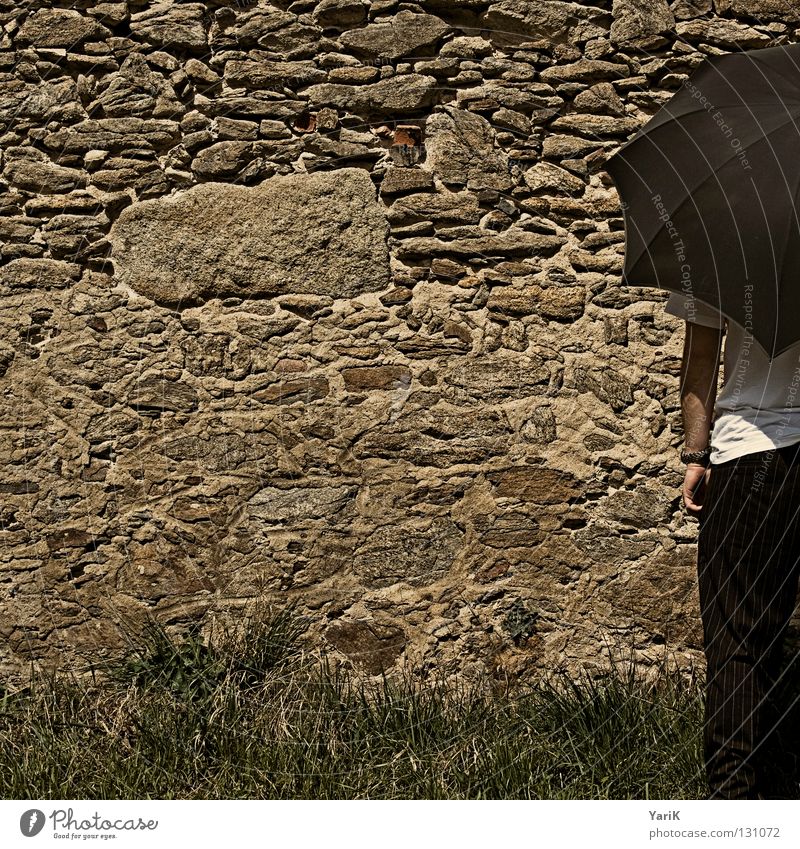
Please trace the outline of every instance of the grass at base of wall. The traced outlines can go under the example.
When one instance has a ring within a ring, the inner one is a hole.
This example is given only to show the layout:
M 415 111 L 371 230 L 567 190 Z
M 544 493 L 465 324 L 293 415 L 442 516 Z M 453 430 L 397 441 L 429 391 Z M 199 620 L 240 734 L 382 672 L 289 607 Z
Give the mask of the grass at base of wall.
M 0 797 L 10 799 L 308 799 L 539 799 L 704 798 L 701 750 L 702 699 L 698 683 L 668 672 L 646 684 L 632 667 L 598 679 L 570 680 L 561 676 L 539 685 L 488 696 L 484 686 L 419 685 L 404 677 L 368 687 L 327 663 L 306 663 L 290 615 L 253 618 L 244 630 L 206 646 L 197 636 L 175 640 L 155 627 L 106 678 L 88 684 L 63 676 L 33 679 L 28 687 L 0 698 Z

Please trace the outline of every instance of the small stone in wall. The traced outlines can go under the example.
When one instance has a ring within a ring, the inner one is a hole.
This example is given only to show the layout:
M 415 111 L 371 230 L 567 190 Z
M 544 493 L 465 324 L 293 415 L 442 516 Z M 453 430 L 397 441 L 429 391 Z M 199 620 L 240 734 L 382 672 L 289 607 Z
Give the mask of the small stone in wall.
M 526 137 L 530 131 L 531 125 L 529 118 L 520 112 L 503 107 L 491 115 L 491 124 L 498 128 L 508 129 L 512 131 L 512 137 L 517 136 Z
M 645 529 L 668 523 L 678 500 L 677 494 L 667 488 L 653 484 L 639 486 L 633 490 L 617 490 L 602 501 L 597 515 L 626 526 Z
M 113 27 L 124 21 L 128 16 L 128 2 L 111 2 L 99 2 L 91 5 L 86 11 L 87 14 L 101 19 L 106 26 Z
M 397 195 L 409 192 L 430 189 L 434 188 L 433 176 L 428 172 L 416 167 L 389 167 L 386 172 L 381 183 L 381 195 Z
M 173 87 L 162 75 L 151 70 L 144 56 L 139 53 L 132 53 L 125 60 L 117 73 L 104 80 L 106 86 L 96 100 L 107 117 L 125 117 L 129 116 L 148 117 L 173 117 L 185 110 L 178 98 Z
M 381 365 L 379 366 L 361 366 L 342 369 L 342 376 L 348 391 L 379 390 L 389 390 L 410 386 L 412 374 L 406 365 Z
M 352 451 L 356 459 L 382 458 L 405 462 L 417 467 L 431 466 L 444 469 L 463 463 L 484 463 L 490 457 L 504 456 L 508 453 L 513 437 L 513 428 L 507 417 L 500 409 L 482 407 L 438 406 L 433 409 L 407 409 L 394 419 L 378 424 L 353 444 Z M 432 370 L 428 370 L 426 379 L 419 381 L 426 386 L 435 386 L 436 378 Z
M 212 46 L 217 52 L 225 49 L 240 50 L 256 47 L 283 55 L 284 59 L 306 58 L 310 54 L 317 52 L 322 48 L 330 51 L 331 43 L 323 47 L 322 30 L 306 15 L 299 17 L 291 12 L 276 8 L 274 4 L 264 3 L 238 12 L 227 21 L 223 21 L 220 28 L 212 27 L 210 34 Z M 231 13 L 233 9 L 217 9 L 217 15 Z
M 180 138 L 179 126 L 177 122 L 163 119 L 144 119 L 132 117 L 118 118 L 87 119 L 68 127 L 64 127 L 44 136 L 43 145 L 50 150 L 58 151 L 59 156 L 66 154 L 82 154 L 94 149 L 113 151 L 135 148 L 151 149 L 165 147 L 178 142 Z
M 352 568 L 366 586 L 372 588 L 387 587 L 399 582 L 418 587 L 427 586 L 445 577 L 451 568 L 461 546 L 464 535 L 448 516 L 438 516 L 428 521 L 415 518 L 408 521 L 397 515 L 391 524 L 377 528 L 354 553 L 352 559 Z
M 544 157 L 550 157 L 560 160 L 581 157 L 596 151 L 603 143 L 599 141 L 565 134 L 550 134 L 544 140 L 542 153 Z
M 604 316 L 604 340 L 606 344 L 615 344 L 625 346 L 628 344 L 628 318 L 625 316 Z
M 586 185 L 585 181 L 553 163 L 541 162 L 523 172 L 523 177 L 527 186 L 534 191 L 544 190 L 548 193 L 580 194 L 585 189 Z
M 563 65 L 557 65 L 543 70 L 540 74 L 540 80 L 547 82 L 554 83 L 559 81 L 564 82 L 594 82 L 598 80 L 616 79 L 629 76 L 630 72 L 628 66 L 619 62 L 612 62 L 601 60 L 579 59 L 581 60 Z
M 675 18 L 666 0 L 648 0 L 647 4 L 636 0 L 613 0 L 612 10 L 613 18 L 610 34 L 611 42 L 618 43 L 650 37 L 671 31 L 675 25 Z
M 527 420 L 520 430 L 520 435 L 526 440 L 535 444 L 548 444 L 555 441 L 557 434 L 557 428 L 555 416 L 551 408 L 543 406 L 533 408 Z
M 249 515 L 255 520 L 271 524 L 324 519 L 331 521 L 351 504 L 357 493 L 357 488 L 349 485 L 337 486 L 300 486 L 285 488 L 266 486 L 254 494 L 248 501 Z
M 18 125 L 21 119 L 32 119 L 43 124 L 54 121 L 72 122 L 86 117 L 86 112 L 81 103 L 78 86 L 72 79 L 60 79 L 53 83 L 43 82 L 28 86 L 19 81 L 3 84 L 3 95 L 0 99 L 0 120 L 11 122 L 10 127 Z
M 42 237 L 46 243 L 52 256 L 56 258 L 79 258 L 91 244 L 103 239 L 104 230 L 108 223 L 106 218 L 103 222 L 98 216 L 62 214 L 53 216 L 42 227 Z M 98 245 L 98 250 L 103 246 Z
M 378 67 L 366 66 L 358 67 L 344 67 L 336 69 L 332 69 L 328 74 L 328 80 L 333 83 L 356 84 L 362 84 L 375 82 L 381 77 Z
M 463 263 L 457 262 L 444 258 L 435 258 L 431 261 L 430 272 L 430 277 L 448 283 L 456 281 L 463 278 L 466 274 L 466 270 Z
M 221 81 L 221 77 L 204 63 L 195 58 L 189 58 L 183 67 L 188 77 L 196 83 L 203 84 L 208 87 L 218 85 Z
M 293 62 L 264 60 L 258 61 L 233 59 L 226 62 L 224 72 L 225 80 L 231 87 L 244 87 L 250 89 L 266 88 L 281 91 L 285 85 L 307 85 L 324 81 L 327 75 L 325 71 L 319 69 L 313 61 L 297 61 Z
M 360 24 L 366 20 L 369 4 L 358 0 L 320 0 L 313 12 L 312 17 L 315 23 L 324 28 L 331 27 L 337 28 L 352 27 Z
M 237 140 L 239 141 L 220 141 L 200 151 L 192 163 L 192 169 L 197 176 L 210 180 L 235 176 L 253 157 L 253 147 L 248 141 Z
M 495 485 L 494 494 L 496 498 L 507 498 L 539 504 L 565 504 L 582 493 L 582 485 L 571 473 L 558 469 L 529 465 L 511 467 L 506 470 L 487 473 L 486 478 Z
M 443 57 L 453 57 L 463 59 L 475 60 L 491 55 L 493 51 L 491 42 L 481 37 L 473 36 L 457 36 L 443 44 L 439 51 L 439 55 Z
M 499 352 L 474 358 L 461 358 L 446 370 L 442 377 L 442 395 L 455 403 L 501 403 L 505 401 L 540 395 L 544 392 L 550 381 L 550 370 L 541 356 L 504 352 Z
M 196 390 L 190 385 L 179 380 L 172 380 L 157 374 L 152 374 L 139 379 L 131 389 L 126 399 L 127 404 L 138 411 L 149 411 L 155 414 L 159 411 L 188 412 L 196 410 L 198 406 L 198 398 Z
M 478 223 L 482 213 L 477 199 L 473 193 L 466 191 L 460 192 L 429 192 L 406 195 L 394 201 L 387 211 L 387 218 L 393 225 L 422 219 L 434 221 L 438 224 L 451 223 Z
M 622 375 L 608 369 L 602 370 L 579 367 L 574 368 L 573 385 L 579 392 L 592 392 L 599 400 L 608 404 L 616 412 L 620 412 L 633 403 L 632 387 L 629 381 Z
M 214 123 L 219 140 L 254 140 L 258 137 L 259 131 L 259 125 L 253 121 L 238 120 L 220 116 L 214 120 Z
M 554 131 L 563 131 L 581 133 L 592 137 L 603 136 L 624 136 L 630 134 L 641 126 L 642 122 L 638 119 L 631 117 L 623 117 L 602 115 L 575 113 L 562 116 L 553 121 L 550 125 Z
M 675 0 L 670 4 L 670 8 L 677 20 L 683 20 L 702 16 L 712 11 L 713 5 L 713 0 Z M 717 11 L 722 11 L 722 5 L 726 0 L 717 0 Z M 787 5 L 791 0 L 783 0 Z M 731 0 L 727 0 L 728 6 Z
M 483 231 L 486 235 L 454 239 L 447 241 L 433 237 L 414 237 L 405 239 L 397 249 L 397 256 L 403 260 L 421 257 L 446 256 L 450 255 L 460 257 L 465 260 L 471 260 L 477 255 L 486 257 L 515 256 L 527 256 L 531 257 L 550 256 L 558 252 L 563 243 L 561 238 L 526 231 L 512 225 L 505 232 L 493 234 L 489 231 Z
M 621 567 L 630 561 L 634 561 L 654 551 L 658 546 L 658 538 L 654 533 L 637 535 L 618 534 L 608 523 L 599 521 L 589 523 L 586 527 L 575 531 L 572 536 L 572 542 L 589 558 L 611 573 L 617 567 Z
M 576 95 L 574 102 L 575 108 L 583 112 L 621 116 L 625 114 L 625 105 L 610 82 L 601 82 Z

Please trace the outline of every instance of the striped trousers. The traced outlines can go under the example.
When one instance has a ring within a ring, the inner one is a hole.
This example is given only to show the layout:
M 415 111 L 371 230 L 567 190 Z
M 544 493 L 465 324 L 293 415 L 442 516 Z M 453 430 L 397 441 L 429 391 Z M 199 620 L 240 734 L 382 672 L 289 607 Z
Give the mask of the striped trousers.
M 780 718 L 773 698 L 781 677 L 784 636 L 796 602 L 800 564 L 800 442 L 790 446 L 745 455 L 728 462 L 713 465 L 699 520 L 698 571 L 701 612 L 707 668 L 705 698 L 704 751 L 711 798 L 765 798 L 770 775 L 769 750 L 774 747 Z

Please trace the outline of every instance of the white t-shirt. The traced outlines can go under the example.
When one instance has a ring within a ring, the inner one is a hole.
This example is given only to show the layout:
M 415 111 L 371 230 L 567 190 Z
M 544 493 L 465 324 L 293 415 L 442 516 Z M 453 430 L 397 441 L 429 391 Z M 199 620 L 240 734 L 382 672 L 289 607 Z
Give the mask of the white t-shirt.
M 689 296 L 670 293 L 665 306 L 665 312 L 699 325 L 726 329 L 723 363 L 723 385 L 718 393 L 714 408 L 714 422 L 710 440 L 712 464 L 719 464 L 743 455 L 786 446 L 800 441 L 800 341 L 770 362 L 766 353 L 752 335 L 736 322 L 729 319 L 717 310 Z

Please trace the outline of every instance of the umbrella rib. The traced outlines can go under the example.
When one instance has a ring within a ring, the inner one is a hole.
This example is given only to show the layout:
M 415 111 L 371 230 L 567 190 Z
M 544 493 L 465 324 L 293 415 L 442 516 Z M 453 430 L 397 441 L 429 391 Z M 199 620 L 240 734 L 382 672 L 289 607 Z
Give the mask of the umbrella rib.
M 763 78 L 768 80 L 770 74 L 775 74 L 788 83 L 796 90 L 798 90 L 797 76 L 789 77 L 778 68 L 773 66 L 768 66 L 766 74 L 763 68 L 758 67 Z M 779 290 L 778 269 L 782 268 L 788 248 L 793 216 L 788 216 L 787 226 L 783 243 L 783 250 L 780 263 L 776 265 L 775 286 Z M 778 342 L 778 291 L 776 291 L 775 302 L 776 306 L 773 336 L 772 352 L 767 352 L 770 359 L 770 370 L 772 365 L 772 359 L 776 356 L 776 349 Z M 800 186 L 800 174 L 791 194 L 795 225 L 798 223 L 797 214 L 797 197 Z M 764 51 L 747 54 L 753 66 L 760 66 Z M 797 63 L 789 52 L 784 47 L 784 52 L 787 58 L 791 59 L 796 70 L 800 71 Z M 751 176 L 751 181 L 763 210 L 763 206 L 760 195 Z M 742 106 L 749 106 L 743 102 Z M 775 91 L 774 85 L 770 85 Z
M 670 212 L 672 216 L 688 201 L 697 190 L 712 178 L 718 178 L 717 172 L 715 169 L 690 188 L 681 180 L 688 195 Z M 700 153 L 706 161 L 709 166 L 718 169 L 720 168 L 739 155 L 738 150 L 736 150 L 729 156 L 715 166 L 711 166 L 694 139 L 690 135 L 690 140 L 694 143 Z M 663 223 L 658 226 L 654 233 L 646 235 L 648 244 L 652 242 L 657 235 L 663 228 Z M 644 255 L 648 251 L 646 246 L 630 264 L 629 267 L 633 267 Z M 642 141 L 648 141 L 656 146 L 659 151 L 663 152 L 662 148 L 657 145 L 648 135 L 640 137 Z M 795 120 L 791 118 L 773 128 L 773 132 L 778 130 Z M 751 144 L 758 141 L 762 138 L 768 138 L 768 136 L 763 136 L 752 140 Z M 667 158 L 667 162 L 672 165 L 671 161 Z M 720 190 L 724 189 L 720 183 Z M 679 180 L 680 176 L 675 172 Z M 651 191 L 649 185 L 647 191 Z M 643 238 L 643 244 L 647 241 Z M 622 159 L 625 161 L 623 155 Z M 673 172 L 675 170 L 673 165 Z
M 655 122 L 651 129 L 655 129 L 671 120 L 678 120 L 684 116 L 710 110 L 699 102 L 695 97 L 688 101 L 682 101 L 674 105 L 678 106 L 675 112 L 670 111 L 671 101 L 667 103 L 653 116 L 645 127 L 640 128 L 637 135 Z M 762 78 L 768 80 L 769 73 L 774 73 L 791 84 L 795 90 L 800 90 L 799 82 L 788 77 L 778 69 L 769 68 L 767 75 L 762 68 L 758 57 L 751 55 L 755 51 L 751 51 L 746 54 L 750 60 L 755 72 L 756 67 Z M 774 105 L 776 100 L 785 106 L 786 99 L 776 96 L 766 101 L 751 101 L 749 105 L 743 101 L 738 104 L 723 104 L 720 108 L 742 107 L 747 108 L 751 105 Z M 720 70 L 712 60 L 717 57 L 705 57 L 709 74 L 712 70 L 725 79 L 726 75 Z M 697 74 L 693 73 L 685 80 L 684 85 L 690 83 L 697 83 Z M 679 97 L 685 92 L 679 92 L 677 96 Z M 772 85 L 773 93 L 776 89 Z
M 770 81 L 770 76 L 777 75 L 790 84 L 796 91 L 800 92 L 800 87 L 797 82 L 800 78 L 800 68 L 794 60 L 791 53 L 782 44 L 773 48 L 751 51 L 742 51 L 726 55 L 731 56 L 747 57 L 754 72 L 757 68 L 762 78 L 769 82 L 774 93 L 775 88 Z M 764 53 L 781 49 L 785 56 L 790 59 L 798 72 L 798 76 L 794 78 L 788 76 L 777 67 L 769 64 L 764 65 L 765 60 Z M 725 79 L 726 75 L 713 61 L 708 63 L 710 68 Z M 779 101 L 783 98 L 776 97 Z
M 783 241 L 783 249 L 780 263 L 776 261 L 775 241 L 771 239 L 769 243 L 772 248 L 775 284 L 775 288 L 779 290 L 779 284 L 778 280 L 779 270 L 782 266 L 786 253 L 789 237 L 788 231 L 791 227 L 792 217 L 787 216 L 788 224 Z M 769 358 L 767 381 L 769 376 L 776 353 L 778 324 L 779 319 L 778 312 L 778 290 L 775 294 L 775 322 L 772 337 L 772 351 L 769 351 L 763 343 L 759 343 Z M 755 190 L 765 222 L 768 221 L 761 194 L 757 189 L 751 176 L 751 181 Z M 742 325 L 735 319 L 731 319 L 741 328 L 746 336 L 755 339 L 753 332 Z M 800 173 L 791 193 L 791 197 L 795 202 L 800 184 Z M 796 205 L 793 201 L 792 207 L 795 214 L 795 220 L 797 220 Z M 751 279 L 746 271 L 746 279 Z M 746 254 L 745 256 L 745 268 L 746 266 Z M 766 383 L 764 389 L 766 392 Z
M 766 73 L 762 70 L 760 70 L 761 75 L 766 79 L 768 79 L 770 75 L 775 74 L 788 82 L 796 89 L 798 89 L 798 79 L 793 79 L 785 74 L 777 68 L 773 66 L 767 66 L 768 69 Z M 760 57 L 754 56 L 750 57 L 752 63 L 756 64 L 760 63 Z M 800 68 L 793 62 L 799 74 L 800 74 Z M 791 54 L 784 50 L 784 53 L 791 58 Z
M 797 207 L 798 193 L 800 189 L 800 173 L 799 171 L 791 197 L 792 201 L 792 209 L 793 215 L 788 216 L 787 225 L 783 242 L 783 250 L 780 263 L 776 267 L 776 281 L 775 285 L 779 290 L 779 279 L 778 281 L 779 269 L 783 269 L 783 264 L 787 253 L 791 230 L 793 222 L 797 227 L 798 223 Z M 778 336 L 778 311 L 776 308 L 775 315 L 775 324 L 773 338 L 773 350 L 772 354 L 774 357 Z M 779 292 L 776 292 L 775 303 L 778 304 L 778 296 Z
M 774 107 L 778 98 L 774 97 L 767 100 L 760 100 L 756 101 L 724 103 L 714 110 L 716 111 L 735 109 L 748 109 L 759 106 L 769 106 Z M 694 104 L 686 104 L 697 107 L 681 112 L 669 112 L 669 102 L 662 107 L 667 113 L 669 120 L 677 120 L 688 115 L 712 111 L 698 103 Z M 800 108 L 800 101 L 792 108 Z M 787 102 L 781 102 L 780 105 L 785 107 Z M 787 107 L 786 111 L 788 115 L 790 111 Z M 655 130 L 661 125 L 656 125 Z
M 715 305 L 700 297 L 692 295 L 695 300 L 699 301 L 709 309 L 718 311 L 727 320 L 727 315 L 721 312 L 718 305 Z M 649 245 L 646 245 L 644 250 L 637 259 L 637 262 L 646 252 L 649 256 Z M 657 283 L 655 284 L 661 289 L 668 292 L 672 292 L 675 290 L 668 289 Z M 635 222 L 631 219 L 630 223 L 634 226 L 636 226 Z M 638 232 L 638 227 L 636 227 L 636 228 Z M 641 231 L 639 231 L 639 232 L 641 236 Z M 719 301 L 719 296 L 717 300 Z

